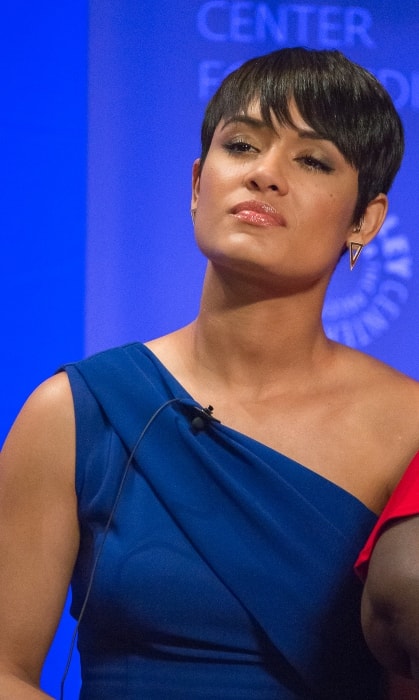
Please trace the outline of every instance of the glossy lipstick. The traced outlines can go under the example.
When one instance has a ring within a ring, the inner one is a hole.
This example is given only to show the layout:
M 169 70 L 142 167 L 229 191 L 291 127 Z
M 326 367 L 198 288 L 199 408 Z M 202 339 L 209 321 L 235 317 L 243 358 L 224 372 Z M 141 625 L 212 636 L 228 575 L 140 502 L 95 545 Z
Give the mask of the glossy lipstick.
M 231 211 L 232 215 L 245 223 L 247 223 L 258 226 L 285 226 L 285 220 L 273 206 L 259 200 L 250 200 L 241 202 L 234 206 Z

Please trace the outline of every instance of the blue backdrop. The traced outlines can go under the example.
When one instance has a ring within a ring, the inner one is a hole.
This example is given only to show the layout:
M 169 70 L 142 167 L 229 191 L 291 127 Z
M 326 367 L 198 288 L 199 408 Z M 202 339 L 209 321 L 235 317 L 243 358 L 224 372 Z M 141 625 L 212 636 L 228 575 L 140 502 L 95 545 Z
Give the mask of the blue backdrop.
M 199 127 L 205 104 L 224 75 L 247 58 L 284 46 L 302 44 L 317 48 L 337 48 L 376 73 L 392 94 L 406 127 L 407 155 L 391 195 L 389 217 L 376 243 L 368 246 L 351 276 L 345 259 L 334 277 L 323 317 L 330 336 L 364 350 L 418 378 L 418 271 L 419 243 L 416 233 L 417 184 L 419 173 L 417 154 L 419 91 L 419 5 L 414 1 L 367 0 L 361 4 L 287 3 L 226 0 L 162 0 L 158 2 L 135 0 L 41 0 L 35 4 L 17 0 L 3 5 L 0 27 L 3 76 L 3 108 L 0 113 L 3 160 L 1 210 L 3 251 L 0 276 L 3 329 L 1 350 L 1 440 L 27 394 L 59 365 L 108 346 L 135 339 L 147 340 L 190 321 L 196 314 L 205 261 L 194 247 L 189 211 L 191 163 L 199 154 Z M 66 614 L 44 673 L 43 686 L 56 697 L 73 625 Z M 78 679 L 77 658 L 68 681 L 66 697 L 75 697 Z

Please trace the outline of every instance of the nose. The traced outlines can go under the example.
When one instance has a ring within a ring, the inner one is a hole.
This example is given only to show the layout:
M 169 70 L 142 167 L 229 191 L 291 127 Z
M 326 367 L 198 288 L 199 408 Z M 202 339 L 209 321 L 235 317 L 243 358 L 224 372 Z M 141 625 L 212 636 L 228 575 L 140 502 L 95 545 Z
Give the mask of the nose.
M 288 183 L 278 158 L 271 155 L 267 155 L 252 164 L 245 176 L 245 184 L 248 189 L 254 191 L 268 191 L 277 192 L 280 194 L 286 194 L 288 190 Z

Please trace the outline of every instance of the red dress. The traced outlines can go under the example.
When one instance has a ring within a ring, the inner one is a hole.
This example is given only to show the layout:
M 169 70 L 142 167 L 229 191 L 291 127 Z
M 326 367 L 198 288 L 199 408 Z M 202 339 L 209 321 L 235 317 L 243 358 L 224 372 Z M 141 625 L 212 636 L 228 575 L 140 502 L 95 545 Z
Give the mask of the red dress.
M 419 451 L 410 463 L 380 516 L 357 560 L 355 566 L 357 572 L 361 579 L 365 579 L 367 574 L 369 561 L 374 547 L 379 537 L 387 525 L 395 519 L 419 514 Z

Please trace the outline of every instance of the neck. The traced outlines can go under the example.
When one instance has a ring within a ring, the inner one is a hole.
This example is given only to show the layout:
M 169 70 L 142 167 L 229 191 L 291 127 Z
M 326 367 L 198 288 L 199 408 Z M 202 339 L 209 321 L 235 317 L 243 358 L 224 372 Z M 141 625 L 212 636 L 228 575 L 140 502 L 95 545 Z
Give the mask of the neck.
M 325 336 L 321 321 L 321 312 L 324 292 L 309 290 L 285 296 L 241 280 L 238 284 L 228 276 L 227 280 L 210 268 L 205 279 L 200 312 L 195 322 L 188 327 L 188 344 L 198 365 L 204 366 L 218 377 L 229 384 L 246 385 L 261 389 L 286 377 L 290 381 L 300 382 L 304 376 L 308 379 L 317 365 L 330 355 L 332 345 Z

